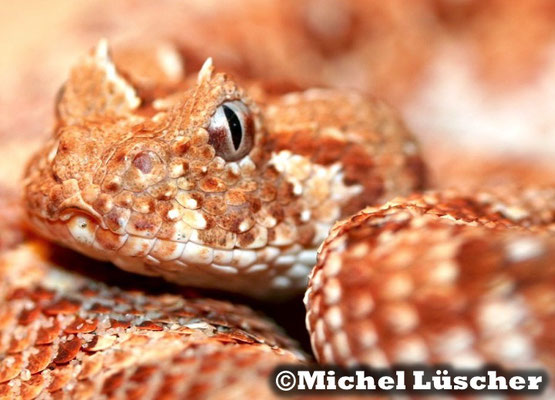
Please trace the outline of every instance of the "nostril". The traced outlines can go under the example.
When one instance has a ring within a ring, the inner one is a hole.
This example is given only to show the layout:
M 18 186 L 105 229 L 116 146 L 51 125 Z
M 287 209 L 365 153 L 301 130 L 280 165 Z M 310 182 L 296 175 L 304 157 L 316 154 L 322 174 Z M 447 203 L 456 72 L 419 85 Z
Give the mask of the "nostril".
M 139 153 L 134 157 L 134 158 L 132 162 L 135 167 L 140 170 L 143 174 L 147 174 L 151 172 L 153 168 L 153 164 L 151 156 L 148 152 L 144 151 Z

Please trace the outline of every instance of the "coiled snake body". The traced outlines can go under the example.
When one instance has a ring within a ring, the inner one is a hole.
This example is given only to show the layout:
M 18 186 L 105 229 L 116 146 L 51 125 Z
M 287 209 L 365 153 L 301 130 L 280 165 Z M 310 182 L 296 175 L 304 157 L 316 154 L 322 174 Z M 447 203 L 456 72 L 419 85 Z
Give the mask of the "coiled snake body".
M 320 89 L 278 96 L 256 83 L 239 84 L 206 62 L 197 76 L 181 79 L 180 67 L 159 59 L 146 79 L 130 66 L 115 66 L 103 41 L 74 68 L 55 105 L 58 116 L 52 139 L 30 162 L 26 172 L 25 203 L 31 224 L 41 235 L 92 257 L 113 262 L 121 268 L 191 286 L 221 289 L 263 298 L 279 298 L 304 290 L 310 269 L 315 265 L 305 298 L 308 327 L 317 360 L 347 365 L 365 362 L 377 367 L 402 362 L 446 362 L 467 367 L 494 361 L 509 366 L 538 366 L 554 371 L 555 286 L 553 229 L 555 196 L 549 190 L 512 198 L 434 193 L 408 195 L 425 187 L 425 172 L 416 143 L 393 112 L 383 104 L 352 93 Z M 15 356 L 0 369 L 4 393 L 74 397 L 83 392 L 91 396 L 160 398 L 207 392 L 188 386 L 195 375 L 184 366 L 196 359 L 221 372 L 219 361 L 248 350 L 256 354 L 228 377 L 250 368 L 256 363 L 299 362 L 304 357 L 270 325 L 229 306 L 222 314 L 219 302 L 202 307 L 183 298 L 154 298 L 54 274 L 47 267 L 26 280 L 15 271 L 4 287 L 3 351 Z M 379 205 L 396 196 L 407 196 L 375 208 L 368 208 L 337 224 L 323 245 L 316 264 L 316 251 L 334 222 L 371 205 Z M 152 363 L 158 347 L 160 356 L 171 371 L 161 371 Z M 128 361 L 111 369 L 107 360 L 124 353 Z M 165 381 L 174 382 L 187 381 L 170 393 L 160 389 Z M 55 330 L 47 339 L 37 333 L 46 325 Z M 218 317 L 227 314 L 239 316 L 231 322 Z M 20 337 L 29 339 L 19 346 L 10 344 Z M 140 351 L 154 345 L 152 352 Z

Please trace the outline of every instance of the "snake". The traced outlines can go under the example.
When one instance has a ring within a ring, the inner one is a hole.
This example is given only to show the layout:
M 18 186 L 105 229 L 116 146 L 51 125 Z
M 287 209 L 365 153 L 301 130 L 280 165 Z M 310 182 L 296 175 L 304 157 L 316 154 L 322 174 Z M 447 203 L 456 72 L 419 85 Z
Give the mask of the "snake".
M 491 362 L 510 368 L 555 370 L 555 332 L 553 328 L 555 313 L 555 266 L 553 259 L 555 252 L 555 212 L 555 191 L 551 188 L 528 188 L 517 194 L 512 190 L 501 193 L 480 192 L 470 195 L 452 191 L 433 191 L 394 199 L 381 206 L 366 208 L 335 225 L 324 244 L 305 296 L 307 322 L 313 348 L 319 361 L 346 366 L 365 364 L 386 368 L 398 364 L 451 365 L 460 368 L 479 368 Z
M 25 171 L 23 205 L 30 226 L 38 235 L 97 260 L 108 261 L 124 270 L 191 287 L 206 288 L 274 301 L 305 292 L 306 323 L 317 362 L 348 366 L 362 363 L 381 368 L 400 363 L 447 363 L 468 368 L 494 362 L 509 367 L 541 367 L 553 373 L 554 315 L 555 194 L 550 188 L 503 194 L 491 192 L 465 194 L 427 190 L 426 168 L 417 142 L 390 106 L 352 91 L 315 88 L 283 94 L 258 82 L 236 80 L 216 71 L 209 58 L 197 74 L 185 76 L 177 57 L 158 53 L 148 68 L 117 64 L 103 40 L 74 67 L 56 99 L 56 120 L 51 138 L 31 159 Z M 0 394 L 7 398 L 230 398 L 272 395 L 264 378 L 276 364 L 309 362 L 308 357 L 273 323 L 244 306 L 186 294 L 156 294 L 120 288 L 125 276 L 110 284 L 63 269 L 52 260 L 47 242 L 21 240 L 0 254 L 2 274 Z
M 135 85 L 118 72 L 109 55 L 107 43 L 102 41 L 73 71 L 58 96 L 56 125 L 52 139 L 30 160 L 25 177 L 25 204 L 33 226 L 44 236 L 94 258 L 110 261 L 124 270 L 159 277 L 185 285 L 219 289 L 262 298 L 283 297 L 304 289 L 318 249 L 333 222 L 369 204 L 378 203 L 394 195 L 408 194 L 424 185 L 425 171 L 416 142 L 389 106 L 354 93 L 319 88 L 275 97 L 259 88 L 251 88 L 253 96 L 227 75 L 215 72 L 210 58 L 194 78 L 153 90 Z

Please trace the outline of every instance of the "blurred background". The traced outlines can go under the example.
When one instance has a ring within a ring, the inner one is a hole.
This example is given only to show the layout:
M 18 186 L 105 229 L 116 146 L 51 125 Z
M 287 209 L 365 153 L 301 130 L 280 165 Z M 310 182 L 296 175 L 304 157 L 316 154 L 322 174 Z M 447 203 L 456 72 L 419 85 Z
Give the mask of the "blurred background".
M 263 78 L 278 88 L 292 87 L 329 86 L 354 88 L 385 99 L 399 109 L 409 126 L 422 142 L 435 185 L 472 187 L 510 182 L 529 184 L 554 183 L 555 176 L 555 2 L 548 0 L 387 0 L 234 0 L 126 0 L 118 1 L 28 0 L 24 2 L 2 1 L 0 5 L 0 187 L 9 191 L 18 189 L 24 161 L 49 133 L 53 120 L 53 98 L 75 61 L 102 37 L 107 37 L 114 45 L 135 48 L 163 43 L 174 43 L 184 56 L 187 72 L 194 72 L 206 57 L 212 56 L 218 69 L 248 77 Z

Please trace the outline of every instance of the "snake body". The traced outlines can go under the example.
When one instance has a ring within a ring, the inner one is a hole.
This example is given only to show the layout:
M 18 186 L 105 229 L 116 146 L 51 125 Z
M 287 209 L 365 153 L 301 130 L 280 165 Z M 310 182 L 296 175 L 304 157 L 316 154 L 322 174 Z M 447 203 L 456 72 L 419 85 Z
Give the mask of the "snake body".
M 367 208 L 337 224 L 324 244 L 306 293 L 307 323 L 314 351 L 319 361 L 344 365 L 364 363 L 378 367 L 389 367 L 396 364 L 447 364 L 462 368 L 476 368 L 492 362 L 510 368 L 541 368 L 553 374 L 555 370 L 555 289 L 555 241 L 553 237 L 555 230 L 555 192 L 551 189 L 535 190 L 529 189 L 517 195 L 482 193 L 471 196 L 453 192 L 433 192 L 396 199 L 379 207 Z
M 29 162 L 25 180 L 25 207 L 33 228 L 42 236 L 97 259 L 110 261 L 123 269 L 146 275 L 159 275 L 172 282 L 273 299 L 297 293 L 306 287 L 308 273 L 314 265 L 305 296 L 307 326 L 317 361 L 348 366 L 364 362 L 378 368 L 399 363 L 448 363 L 466 368 L 493 362 L 510 367 L 540 367 L 554 373 L 555 281 L 554 258 L 555 194 L 549 189 L 512 195 L 417 192 L 425 187 L 425 169 L 416 143 L 393 111 L 382 103 L 350 92 L 316 89 L 282 95 L 266 91 L 261 84 L 237 81 L 215 70 L 209 60 L 196 75 L 183 78 L 174 57 L 145 69 L 155 74 L 140 78 L 134 70 L 115 65 L 103 41 L 75 67 L 56 101 L 57 119 L 52 138 Z M 226 398 L 218 388 L 245 390 L 244 377 L 269 376 L 268 367 L 281 362 L 305 362 L 304 356 L 272 325 L 244 309 L 204 299 L 139 294 L 58 271 L 53 265 L 33 269 L 13 255 L 4 260 L 3 312 L 2 347 L 5 356 L 0 367 L 1 393 L 52 398 L 82 396 L 173 398 L 185 395 Z M 219 375 L 202 386 L 201 373 L 205 368 Z M 151 355 L 162 351 L 164 368 L 154 367 Z M 240 369 L 231 372 L 225 364 L 240 359 Z M 108 368 L 116 354 L 128 361 Z M 22 254 L 43 254 L 27 247 Z M 263 394 L 267 386 L 248 388 Z M 23 270 L 6 266 L 24 264 Z
M 62 269 L 52 258 L 50 246 L 43 242 L 27 241 L 6 249 L 0 256 L 0 355 L 0 399 L 190 399 L 269 398 L 272 394 L 266 378 L 277 364 L 305 362 L 305 357 L 276 326 L 246 307 L 191 295 L 149 294 L 135 290 L 127 290 Z

